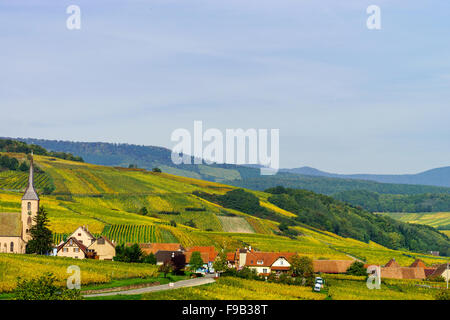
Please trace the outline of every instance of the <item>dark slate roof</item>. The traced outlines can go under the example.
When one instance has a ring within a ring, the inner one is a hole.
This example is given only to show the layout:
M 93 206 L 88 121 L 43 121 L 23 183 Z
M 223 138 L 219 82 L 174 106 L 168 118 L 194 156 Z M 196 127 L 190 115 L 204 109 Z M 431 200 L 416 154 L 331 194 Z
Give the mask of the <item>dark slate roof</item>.
M 172 254 L 177 255 L 183 255 L 185 254 L 179 251 L 172 251 L 160 250 L 155 253 L 155 257 L 158 263 L 159 262 L 163 262 L 170 261 L 172 257 Z
M 20 237 L 21 235 L 22 230 L 21 223 L 21 213 L 0 213 L 0 237 Z
M 33 158 L 31 158 L 30 168 L 29 175 L 29 180 L 28 185 L 22 198 L 22 200 L 39 200 L 39 197 L 34 187 L 34 171 Z

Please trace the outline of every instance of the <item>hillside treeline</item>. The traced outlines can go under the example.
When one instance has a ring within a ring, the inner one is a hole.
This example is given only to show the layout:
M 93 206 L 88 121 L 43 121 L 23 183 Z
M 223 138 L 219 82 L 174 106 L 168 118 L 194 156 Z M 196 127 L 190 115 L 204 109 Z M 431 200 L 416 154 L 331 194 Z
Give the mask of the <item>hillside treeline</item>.
M 281 185 L 287 188 L 300 189 L 304 189 L 327 195 L 332 195 L 340 192 L 352 190 L 366 190 L 382 194 L 417 194 L 432 193 L 436 194 L 443 193 L 450 194 L 450 188 L 442 187 L 417 185 L 382 183 L 365 180 L 334 178 L 312 176 L 286 173 L 279 173 L 272 176 L 267 176 L 249 177 L 242 180 L 227 180 L 222 183 L 244 188 L 263 191 L 269 188 L 273 188 Z
M 28 144 L 17 140 L 5 139 L 0 139 L 0 152 L 24 153 L 27 154 L 31 153 L 32 150 L 34 154 L 39 155 L 49 156 L 66 160 L 76 161 L 80 162 L 84 162 L 83 158 L 78 156 L 74 156 L 73 154 L 64 152 L 47 151 L 46 149 L 40 146 L 32 144 Z
M 361 209 L 354 207 L 325 195 L 317 194 L 307 190 L 289 189 L 282 187 L 275 187 L 265 191 L 272 194 L 268 200 L 279 207 L 299 215 L 294 220 L 320 229 L 332 232 L 344 237 L 348 237 L 367 242 L 372 241 L 392 249 L 405 249 L 418 252 L 439 251 L 443 255 L 450 255 L 450 239 L 430 226 L 404 223 L 385 216 L 377 215 Z
M 412 213 L 423 212 L 431 212 L 450 211 L 450 194 L 429 194 L 405 195 L 381 194 L 364 190 L 352 190 L 350 191 L 345 191 L 334 194 L 333 197 L 338 200 L 346 202 L 356 206 L 359 206 L 371 212 L 408 212 Z

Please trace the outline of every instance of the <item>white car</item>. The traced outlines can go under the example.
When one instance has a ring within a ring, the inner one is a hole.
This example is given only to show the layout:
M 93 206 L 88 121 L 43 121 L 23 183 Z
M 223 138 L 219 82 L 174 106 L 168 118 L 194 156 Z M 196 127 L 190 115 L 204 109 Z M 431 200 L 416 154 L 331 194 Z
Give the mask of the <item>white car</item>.
M 314 291 L 319 292 L 321 291 L 322 285 L 318 283 L 316 283 L 314 287 Z

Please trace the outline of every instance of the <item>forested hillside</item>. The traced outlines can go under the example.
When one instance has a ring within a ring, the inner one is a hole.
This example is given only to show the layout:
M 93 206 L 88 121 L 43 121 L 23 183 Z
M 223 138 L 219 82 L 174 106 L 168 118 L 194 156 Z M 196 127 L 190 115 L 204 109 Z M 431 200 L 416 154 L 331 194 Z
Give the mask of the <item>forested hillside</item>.
M 272 204 L 298 215 L 293 220 L 324 230 L 332 232 L 345 237 L 349 237 L 367 242 L 370 240 L 392 248 L 406 248 L 417 251 L 425 251 L 432 247 L 445 254 L 450 254 L 450 242 L 447 236 L 443 235 L 433 228 L 425 225 L 406 224 L 386 216 L 377 215 L 351 206 L 327 196 L 314 193 L 306 190 L 288 189 L 281 187 L 275 187 L 265 191 L 272 194 L 268 199 Z
M 430 194 L 404 195 L 382 194 L 365 190 L 352 190 L 350 191 L 344 191 L 332 195 L 335 199 L 349 203 L 356 206 L 359 206 L 371 212 L 408 212 L 412 213 L 429 212 L 450 211 L 450 194 Z
M 288 188 L 303 189 L 309 190 L 318 193 L 329 195 L 339 192 L 351 190 L 366 190 L 383 194 L 404 194 L 443 193 L 450 194 L 450 188 L 419 185 L 396 184 L 380 183 L 366 180 L 346 179 L 321 177 L 288 173 L 278 173 L 277 175 L 271 176 L 265 176 L 251 177 L 242 180 L 224 181 L 224 183 L 236 186 L 256 190 L 263 190 L 281 185 Z

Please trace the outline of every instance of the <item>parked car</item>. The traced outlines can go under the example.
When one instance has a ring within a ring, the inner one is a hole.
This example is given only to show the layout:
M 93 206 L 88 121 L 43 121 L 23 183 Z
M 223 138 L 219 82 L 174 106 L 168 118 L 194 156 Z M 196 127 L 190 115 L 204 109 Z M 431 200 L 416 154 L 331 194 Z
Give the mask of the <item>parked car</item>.
M 319 292 L 321 291 L 322 285 L 323 284 L 316 283 L 314 287 L 314 291 Z
M 320 277 L 316 277 L 315 280 L 315 284 L 319 284 L 323 286 L 324 282 L 324 280 Z

